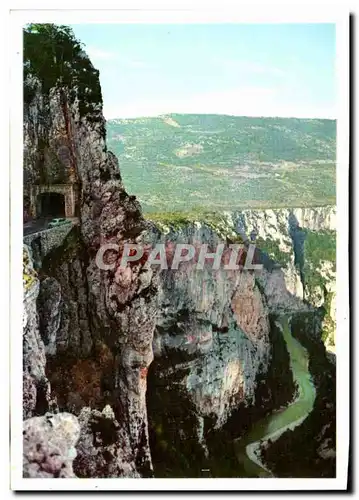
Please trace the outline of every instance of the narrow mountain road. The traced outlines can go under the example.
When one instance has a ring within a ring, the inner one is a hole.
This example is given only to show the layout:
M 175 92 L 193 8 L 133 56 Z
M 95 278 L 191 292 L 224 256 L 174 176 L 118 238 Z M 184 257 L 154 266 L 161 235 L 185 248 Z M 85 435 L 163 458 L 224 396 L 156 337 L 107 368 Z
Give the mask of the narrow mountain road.
M 269 439 L 274 442 L 277 439 L 288 429 L 293 429 L 302 423 L 312 410 L 316 394 L 308 368 L 308 354 L 306 350 L 297 340 L 292 337 L 288 323 L 287 317 L 281 317 L 281 325 L 284 339 L 287 345 L 293 377 L 298 387 L 298 395 L 294 402 L 290 404 L 285 408 L 275 412 L 256 423 L 255 425 L 247 435 L 235 441 L 236 454 L 242 470 L 243 477 L 273 477 L 273 475 L 265 466 L 261 461 L 259 453 L 261 441 L 265 441 Z

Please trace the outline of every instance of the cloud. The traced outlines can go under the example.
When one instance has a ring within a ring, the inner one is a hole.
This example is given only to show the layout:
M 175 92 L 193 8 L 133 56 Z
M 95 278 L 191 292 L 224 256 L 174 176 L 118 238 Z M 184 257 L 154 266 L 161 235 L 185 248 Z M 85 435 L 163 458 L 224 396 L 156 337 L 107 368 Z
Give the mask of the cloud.
M 99 60 L 113 60 L 117 57 L 116 53 L 108 51 L 103 50 L 93 46 L 88 46 L 90 47 L 86 47 L 86 51 L 90 59 Z
M 126 102 L 122 107 L 111 104 L 107 107 L 105 102 L 104 114 L 107 119 L 116 118 L 129 118 L 151 116 L 156 116 L 164 114 L 175 113 L 224 114 L 240 116 L 261 116 L 284 117 L 313 118 L 335 118 L 335 109 L 308 104 L 303 106 L 303 103 L 288 103 L 282 99 L 280 91 L 272 88 L 243 86 L 223 91 L 218 91 L 192 95 L 185 99 L 179 99 L 175 97 L 171 99 L 135 99 L 131 102 Z
M 174 96 L 172 99 L 154 99 L 148 100 L 140 98 L 128 103 L 120 109 L 112 106 L 110 110 L 105 108 L 105 114 L 106 118 L 125 117 L 148 116 L 177 112 L 180 113 L 207 113 L 230 114 L 237 114 L 241 112 L 241 106 L 244 111 L 246 103 L 255 101 L 259 107 L 262 105 L 264 100 L 269 98 L 273 91 L 271 89 L 256 87 L 257 88 L 244 87 L 241 87 L 224 91 L 211 92 L 189 95 L 188 97 L 181 99 Z
M 233 59 L 219 58 L 213 58 L 212 63 L 219 66 L 224 70 L 228 70 L 237 74 L 265 75 L 279 77 L 283 77 L 287 74 L 285 71 L 277 67 L 262 63 L 254 61 L 246 61 Z
M 127 60 L 122 62 L 126 63 L 125 64 L 132 68 L 141 69 L 152 69 L 156 67 L 154 65 L 144 61 L 138 60 Z
M 101 64 L 107 61 L 116 62 L 116 66 L 123 66 L 124 68 L 139 69 L 152 69 L 156 67 L 152 64 L 145 61 L 136 59 L 132 59 L 129 57 L 125 57 L 121 54 L 116 52 L 104 50 L 94 46 L 86 47 L 86 51 L 93 63 Z

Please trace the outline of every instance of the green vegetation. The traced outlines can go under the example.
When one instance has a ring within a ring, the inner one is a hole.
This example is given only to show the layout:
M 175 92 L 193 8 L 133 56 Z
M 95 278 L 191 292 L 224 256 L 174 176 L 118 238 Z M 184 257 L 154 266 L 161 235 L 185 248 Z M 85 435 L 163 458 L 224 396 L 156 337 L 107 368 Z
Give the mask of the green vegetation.
M 26 290 L 30 289 L 32 285 L 33 285 L 37 278 L 37 274 L 30 263 L 28 251 L 24 248 L 23 251 L 23 288 Z
M 153 222 L 160 227 L 167 226 L 172 229 L 177 229 L 193 223 L 197 221 L 201 221 L 207 218 L 212 218 L 213 213 L 209 214 L 204 212 L 194 210 L 190 212 L 155 212 L 148 214 L 147 218 Z
M 79 106 L 81 116 L 92 114 L 92 120 L 102 121 L 102 115 L 98 116 L 100 110 L 97 105 L 102 103 L 101 89 L 99 79 L 99 71 L 95 69 L 83 49 L 83 45 L 76 39 L 71 28 L 63 25 L 45 24 L 28 24 L 23 31 L 24 39 L 24 102 L 27 106 L 34 97 L 36 89 L 36 83 L 32 77 L 37 77 L 41 84 L 42 93 L 47 94 L 52 88 L 69 89 L 71 100 L 79 95 Z
M 270 238 L 264 239 L 259 236 L 256 240 L 256 246 L 264 252 L 268 254 L 270 258 L 274 260 L 278 263 L 283 267 L 290 263 L 291 259 L 291 254 L 280 250 L 278 243 L 274 240 Z
M 315 267 L 319 266 L 321 261 L 332 261 L 335 266 L 336 252 L 336 231 L 332 230 L 311 231 L 311 230 L 306 229 L 305 248 L 305 253 L 309 256 L 311 261 Z
M 199 207 L 210 211 L 231 210 L 242 208 L 265 208 L 298 206 L 317 206 L 335 203 L 335 167 L 336 125 L 334 120 L 315 120 L 284 118 L 255 118 L 218 115 L 190 115 L 173 114 L 161 117 L 111 120 L 107 122 L 107 140 L 109 148 L 118 156 L 122 175 L 127 190 L 138 197 L 145 212 L 190 211 Z
M 336 232 L 328 230 L 315 232 L 306 229 L 306 237 L 304 243 L 304 264 L 303 269 L 305 289 L 305 295 L 309 301 L 315 299 L 319 292 L 324 298 L 324 302 L 322 306 L 323 317 L 322 332 L 322 339 L 326 345 L 330 345 L 334 346 L 335 323 L 331 317 L 330 312 L 333 292 L 329 291 L 330 287 L 328 285 L 332 282 L 336 269 Z
M 326 346 L 335 347 L 335 339 L 334 335 L 335 333 L 336 325 L 331 316 L 330 317 L 330 312 L 331 302 L 334 294 L 331 292 L 325 292 L 325 296 L 323 308 L 324 318 L 323 316 L 322 331 L 321 337 Z
M 190 211 L 168 212 L 152 212 L 147 215 L 147 219 L 151 221 L 161 230 L 177 230 L 192 224 L 201 224 L 209 227 L 221 237 L 231 237 L 232 240 L 237 240 L 239 237 L 233 228 L 225 213 L 207 211 L 200 209 Z
M 305 284 L 308 291 L 312 291 L 317 287 L 325 287 L 328 279 L 326 276 L 324 271 L 320 271 L 322 266 L 325 262 L 329 262 L 332 265 L 330 271 L 335 272 L 336 268 L 336 231 L 327 230 L 317 231 L 306 230 L 306 235 L 304 243 L 304 266 L 303 270 L 305 278 Z

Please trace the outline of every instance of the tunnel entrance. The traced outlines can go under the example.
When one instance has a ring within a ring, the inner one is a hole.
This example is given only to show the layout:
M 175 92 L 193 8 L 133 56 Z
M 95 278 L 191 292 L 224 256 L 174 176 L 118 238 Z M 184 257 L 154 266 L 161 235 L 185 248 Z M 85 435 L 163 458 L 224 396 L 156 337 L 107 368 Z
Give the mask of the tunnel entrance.
M 78 212 L 79 208 L 79 186 L 76 184 L 52 184 L 50 185 L 34 185 L 30 186 L 30 205 L 29 216 L 30 216 L 36 219 L 41 218 L 74 218 Z
M 38 214 L 42 217 L 50 217 L 54 218 L 61 217 L 65 217 L 65 197 L 62 193 L 46 192 L 40 194 L 37 201 L 38 205 Z

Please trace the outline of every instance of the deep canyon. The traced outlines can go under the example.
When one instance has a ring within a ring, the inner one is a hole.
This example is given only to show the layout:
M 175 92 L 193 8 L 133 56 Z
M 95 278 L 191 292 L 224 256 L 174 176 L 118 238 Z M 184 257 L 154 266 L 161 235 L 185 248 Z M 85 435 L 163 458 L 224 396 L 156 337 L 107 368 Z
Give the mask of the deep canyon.
M 289 318 L 291 334 L 308 352 L 308 367 L 316 394 L 310 414 L 295 429 L 286 431 L 272 443 L 263 443 L 261 457 L 276 477 L 335 477 L 335 310 L 335 258 L 328 254 L 326 240 L 335 238 L 336 214 L 335 206 L 227 211 L 208 218 L 174 223 L 146 218 L 136 197 L 127 195 L 116 156 L 107 149 L 99 75 L 82 49 L 70 44 L 72 53 L 62 78 L 49 76 L 29 51 L 24 84 L 24 210 L 33 213 L 36 185 L 51 193 L 55 186 L 66 186 L 75 209 L 70 224 L 24 235 L 23 269 L 24 277 L 23 356 L 24 477 L 202 477 L 208 469 L 213 477 L 246 477 L 236 454 L 235 440 L 245 437 L 260 420 L 296 400 L 298 387 L 292 373 L 290 356 L 277 320 L 284 315 Z M 254 230 L 256 234 L 255 261 L 263 265 L 262 270 L 213 270 L 209 264 L 199 272 L 191 262 L 181 264 L 178 270 L 159 270 L 140 260 L 121 270 L 116 254 L 107 253 L 115 264 L 114 270 L 102 271 L 95 262 L 100 245 L 151 244 L 162 242 L 217 245 L 237 243 Z M 307 243 L 320 240 L 321 253 Z

